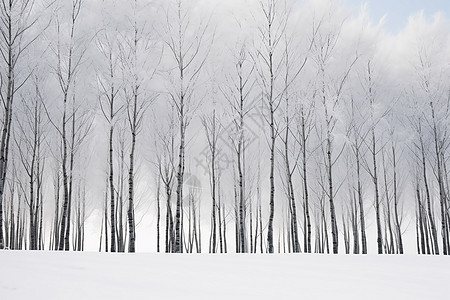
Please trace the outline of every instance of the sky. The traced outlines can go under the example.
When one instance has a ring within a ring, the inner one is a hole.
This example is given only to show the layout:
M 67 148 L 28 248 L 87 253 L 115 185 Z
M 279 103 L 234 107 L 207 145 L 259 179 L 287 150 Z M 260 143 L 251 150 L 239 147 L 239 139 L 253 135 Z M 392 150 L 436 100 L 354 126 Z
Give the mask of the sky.
M 450 17 L 450 0 L 364 0 L 344 0 L 343 2 L 356 8 L 355 13 L 358 13 L 358 8 L 365 4 L 367 5 L 367 10 L 372 22 L 376 24 L 384 16 L 386 16 L 385 23 L 385 29 L 392 34 L 397 34 L 407 24 L 409 16 L 418 13 L 423 10 L 426 17 L 430 18 L 434 15 L 439 12 L 443 13 L 446 18 Z

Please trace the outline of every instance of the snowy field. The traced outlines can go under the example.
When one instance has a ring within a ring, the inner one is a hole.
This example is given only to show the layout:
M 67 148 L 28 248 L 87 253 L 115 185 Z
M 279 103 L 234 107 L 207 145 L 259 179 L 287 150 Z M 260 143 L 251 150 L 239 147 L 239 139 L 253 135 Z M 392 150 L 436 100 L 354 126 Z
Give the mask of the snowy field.
M 17 299 L 285 299 L 289 298 L 294 299 L 450 299 L 450 260 L 446 257 L 406 256 L 348 256 L 304 255 L 213 255 L 117 254 L 1 251 L 0 256 L 0 300 Z

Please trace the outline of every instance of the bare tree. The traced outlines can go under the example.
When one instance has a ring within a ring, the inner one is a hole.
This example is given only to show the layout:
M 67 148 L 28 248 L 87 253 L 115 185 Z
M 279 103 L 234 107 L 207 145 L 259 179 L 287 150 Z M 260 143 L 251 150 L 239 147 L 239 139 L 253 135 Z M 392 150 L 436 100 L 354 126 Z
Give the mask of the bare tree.
M 349 194 L 351 198 L 355 198 L 355 214 L 359 214 L 359 225 L 360 229 L 362 254 L 367 254 L 367 242 L 366 235 L 365 214 L 363 194 L 363 181 L 361 172 L 362 164 L 364 160 L 365 152 L 363 147 L 366 141 L 367 135 L 363 129 L 366 121 L 365 113 L 358 108 L 353 98 L 351 100 L 351 120 L 347 132 L 350 142 L 350 147 L 354 157 L 354 163 L 356 166 L 356 172 L 355 176 L 356 186 L 352 187 Z M 359 244 L 356 238 L 356 233 L 355 236 L 355 245 Z
M 80 113 L 81 121 L 77 116 L 79 107 L 76 103 L 75 82 L 86 48 L 79 45 L 80 41 L 76 35 L 76 27 L 79 19 L 83 1 L 81 0 L 72 0 L 70 8 L 70 13 L 68 35 L 68 44 L 65 44 L 62 39 L 64 33 L 62 28 L 61 15 L 56 15 L 55 23 L 57 38 L 56 43 L 49 46 L 57 59 L 54 69 L 54 73 L 60 89 L 63 108 L 62 111 L 61 123 L 56 122 L 56 119 L 51 117 L 48 107 L 44 106 L 46 112 L 61 141 L 61 162 L 63 197 L 60 231 L 58 240 L 59 244 L 58 249 L 68 251 L 69 247 L 70 239 L 72 182 L 75 155 L 79 146 L 89 131 L 90 125 L 84 113 Z
M 342 152 L 341 150 L 336 157 L 333 154 L 334 131 L 338 122 L 337 113 L 344 92 L 344 88 L 350 73 L 357 59 L 357 56 L 349 62 L 341 74 L 336 77 L 329 73 L 328 66 L 335 51 L 340 35 L 342 28 L 342 23 L 337 26 L 328 25 L 329 28 L 319 30 L 316 35 L 313 44 L 313 59 L 316 65 L 317 70 L 318 82 L 317 91 L 319 96 L 319 100 L 323 109 L 323 120 L 325 124 L 325 137 L 321 138 L 322 142 L 322 149 L 324 157 L 324 162 L 326 170 L 326 179 L 327 183 L 322 187 L 328 199 L 330 211 L 330 216 L 333 250 L 334 255 L 338 253 L 338 230 L 335 205 L 335 195 L 338 189 L 334 184 L 333 167 Z
M 445 154 L 449 146 L 449 138 L 447 124 L 450 100 L 447 93 L 448 91 L 440 86 L 440 82 L 436 82 L 430 71 L 431 66 L 426 51 L 419 51 L 419 58 L 420 64 L 417 68 L 419 80 L 420 88 L 427 102 L 428 106 L 424 119 L 431 133 L 433 141 L 435 165 L 434 166 L 434 173 L 437 181 L 439 192 L 439 197 L 441 217 L 441 228 L 443 251 L 444 256 L 450 254 L 450 234 L 448 216 L 448 203 L 445 179 Z
M 276 114 L 282 99 L 276 85 L 277 79 L 280 79 L 280 72 L 279 67 L 282 63 L 282 54 L 278 53 L 282 50 L 282 40 L 285 33 L 288 20 L 288 15 L 286 11 L 282 12 L 281 7 L 278 0 L 265 0 L 259 2 L 262 20 L 257 29 L 261 45 L 256 46 L 256 55 L 254 58 L 257 69 L 259 82 L 262 88 L 265 106 L 267 113 L 265 117 L 270 129 L 269 147 L 270 151 L 270 173 L 269 177 L 270 185 L 269 215 L 267 239 L 268 245 L 268 253 L 274 253 L 273 230 L 275 203 L 275 159 L 276 141 L 279 134 L 279 125 L 276 119 Z
M 233 169 L 237 172 L 234 176 L 236 180 L 236 221 L 237 249 L 239 253 L 245 253 L 249 251 L 249 245 L 247 235 L 248 231 L 246 222 L 249 191 L 247 189 L 247 185 L 245 175 L 245 167 L 246 143 L 248 142 L 246 121 L 249 114 L 253 108 L 249 102 L 255 82 L 253 78 L 254 64 L 248 58 L 248 54 L 245 43 L 240 46 L 234 62 L 236 72 L 228 78 L 226 85 L 221 89 L 230 107 L 232 119 L 232 125 L 230 135 L 230 142 L 232 146 L 234 164 Z
M 14 98 L 17 93 L 24 85 L 33 72 L 25 72 L 25 73 L 18 71 L 25 52 L 38 36 L 30 37 L 29 33 L 38 20 L 33 16 L 34 4 L 34 0 L 0 0 L 0 8 L 0 42 L 0 95 L 2 102 L 2 131 L 0 141 L 0 249 L 4 249 L 3 210 L 3 200 L 8 167 L 7 166 L 8 161 Z
M 202 118 L 202 122 L 206 135 L 210 153 L 210 169 L 208 169 L 210 178 L 211 196 L 212 200 L 211 217 L 211 229 L 209 247 L 209 253 L 216 253 L 217 247 L 217 223 L 220 222 L 220 217 L 221 216 L 217 217 L 218 208 L 219 208 L 217 200 L 217 181 L 218 177 L 217 172 L 218 141 L 221 131 L 220 124 L 217 124 L 218 122 L 216 114 L 216 110 L 214 107 L 211 117 L 205 116 Z
M 417 113 L 419 114 L 411 116 L 409 121 L 415 133 L 416 137 L 413 143 L 412 153 L 417 165 L 415 175 L 415 184 L 417 205 L 416 206 L 420 229 L 421 229 L 423 241 L 422 252 L 424 251 L 426 242 L 427 248 L 427 254 L 433 253 L 434 254 L 439 254 L 439 249 L 436 223 L 434 213 L 434 202 L 431 196 L 430 183 L 428 176 L 428 170 L 427 166 L 428 164 L 427 155 L 428 155 L 425 144 L 425 140 L 423 126 L 423 117 L 421 113 Z M 430 252 L 428 241 L 428 226 L 430 230 L 429 238 L 431 241 L 431 250 Z
M 177 182 L 176 189 L 177 194 L 175 220 L 175 238 L 174 253 L 181 253 L 183 248 L 182 235 L 183 187 L 185 168 L 186 136 L 187 129 L 192 119 L 192 115 L 199 103 L 194 97 L 197 80 L 205 63 L 212 41 L 207 40 L 207 31 L 209 27 L 209 23 L 201 23 L 198 27 L 194 27 L 190 21 L 191 16 L 189 9 L 185 7 L 182 0 L 177 0 L 173 12 L 173 20 L 168 11 L 165 29 L 166 36 L 165 43 L 169 49 L 170 55 L 174 62 L 174 75 L 176 79 L 171 82 L 171 86 L 169 94 L 171 100 L 175 106 L 178 119 L 179 141 L 178 159 L 176 175 Z
M 121 109 L 117 104 L 118 93 L 120 92 L 120 88 L 117 83 L 117 75 L 118 61 L 119 57 L 118 53 L 117 41 L 106 32 L 105 32 L 97 37 L 97 47 L 107 63 L 107 67 L 105 71 L 97 74 L 97 81 L 100 94 L 100 106 L 102 113 L 109 125 L 108 149 L 109 177 L 110 212 L 111 236 L 111 252 L 116 252 L 116 229 L 117 223 L 115 218 L 116 214 L 116 190 L 114 182 L 114 150 L 113 143 L 115 125 L 117 121 L 117 116 Z
M 163 186 L 166 200 L 165 201 L 166 218 L 165 219 L 165 253 L 171 253 L 174 249 L 174 239 L 175 237 L 172 198 L 174 182 L 175 164 L 174 166 L 175 156 L 175 134 L 174 130 L 175 124 L 174 115 L 174 110 L 172 107 L 172 111 L 167 118 L 169 121 L 167 130 L 158 130 L 155 145 L 157 161 L 158 174 Z
M 195 248 L 195 253 L 201 253 L 201 238 L 200 215 L 200 197 L 198 189 L 194 186 L 190 186 L 188 196 L 188 235 L 187 239 L 183 239 L 185 244 L 186 252 L 189 253 L 193 253 Z M 191 177 L 195 179 L 195 176 Z
M 134 16 L 131 21 L 131 34 L 123 37 L 124 41 L 120 46 L 121 61 L 122 65 L 124 80 L 123 89 L 126 102 L 126 109 L 131 143 L 129 156 L 128 185 L 128 223 L 129 237 L 128 252 L 135 252 L 135 228 L 136 224 L 135 215 L 135 201 L 134 197 L 135 181 L 135 163 L 136 139 L 142 128 L 143 119 L 145 112 L 149 106 L 156 98 L 157 94 L 148 90 L 144 84 L 149 82 L 153 77 L 158 67 L 161 60 L 160 49 L 158 42 L 152 40 L 152 36 L 148 33 L 145 23 L 138 22 L 138 12 L 140 8 L 137 0 L 132 3 Z M 149 54 L 155 55 L 152 62 Z
M 116 210 L 117 218 L 116 220 L 118 224 L 117 233 L 117 246 L 118 252 L 125 252 L 125 248 L 127 237 L 126 226 L 127 220 L 123 217 L 126 212 L 125 197 L 125 193 L 126 159 L 126 153 L 128 149 L 128 143 L 126 137 L 126 131 L 127 127 L 126 120 L 121 120 L 123 121 L 118 123 L 118 127 L 116 130 L 117 135 L 116 142 L 116 154 L 118 162 L 117 183 L 117 203 Z
M 375 107 L 377 98 L 376 95 L 375 84 L 373 72 L 373 62 L 369 60 L 367 63 L 366 74 L 364 82 L 365 96 L 370 106 L 370 118 L 369 141 L 367 146 L 371 156 L 371 161 L 372 165 L 370 167 L 366 162 L 365 167 L 371 178 L 374 186 L 374 203 L 376 216 L 377 232 L 377 244 L 378 254 L 383 254 L 383 238 L 381 220 L 381 212 L 380 210 L 381 202 L 378 172 L 377 154 L 384 149 L 378 149 L 377 146 L 378 141 L 376 132 L 377 126 L 380 120 L 375 114 Z
M 27 103 L 28 99 L 22 99 L 23 115 L 23 120 L 18 119 L 17 125 L 18 129 L 17 134 L 14 135 L 14 139 L 26 179 L 26 183 L 19 180 L 19 185 L 22 191 L 29 210 L 29 246 L 30 250 L 37 250 L 40 244 L 39 237 L 39 230 L 41 222 L 40 215 L 42 208 L 42 189 L 43 187 L 42 180 L 44 169 L 43 142 L 44 144 L 44 116 L 43 101 L 40 90 L 40 83 L 36 77 L 34 81 L 35 91 L 29 98 L 33 99 L 32 103 Z
M 298 166 L 302 152 L 292 148 L 290 141 L 291 137 L 295 138 L 293 131 L 293 126 L 291 122 L 296 121 L 291 112 L 292 106 L 291 102 L 296 102 L 298 94 L 291 92 L 293 83 L 299 76 L 306 64 L 308 56 L 314 41 L 314 37 L 317 32 L 318 28 L 313 28 L 313 32 L 307 52 L 303 57 L 298 57 L 293 50 L 294 49 L 293 40 L 285 34 L 284 39 L 284 53 L 283 57 L 284 65 L 284 78 L 282 96 L 284 107 L 284 134 L 281 138 L 284 148 L 281 152 L 281 156 L 284 160 L 285 188 L 289 204 L 289 230 L 292 241 L 293 252 L 301 252 L 298 230 L 297 209 L 293 179 L 293 175 Z M 308 252 L 308 237 L 310 240 L 310 227 L 309 212 L 307 196 L 307 187 L 305 184 L 305 220 L 309 225 L 309 230 L 307 225 L 305 229 L 306 235 L 306 247 L 305 251 Z M 308 138 L 308 133 L 305 132 L 305 124 L 301 124 L 301 140 L 299 144 L 306 147 L 306 141 Z M 306 172 L 306 148 L 303 149 L 304 161 L 304 172 Z M 301 122 L 305 122 L 303 111 L 303 107 L 301 104 Z M 302 174 L 306 179 L 306 173 Z
M 402 254 L 404 253 L 402 223 L 402 215 L 403 207 L 400 203 L 400 190 L 399 186 L 400 180 L 398 176 L 398 164 L 399 156 L 397 143 L 394 136 L 394 129 L 392 128 L 390 129 L 391 145 L 390 150 L 391 154 L 392 178 L 392 189 L 394 209 L 393 213 L 394 221 L 395 232 L 396 244 L 396 253 Z
M 304 234 L 304 251 L 307 253 L 311 253 L 311 241 L 312 231 L 310 207 L 310 197 L 308 177 L 308 161 L 313 151 L 311 151 L 309 146 L 311 134 L 313 132 L 315 123 L 315 106 L 314 95 L 309 95 L 308 93 L 304 93 L 301 97 L 300 102 L 295 108 L 294 120 L 296 123 L 296 135 L 294 135 L 295 141 L 299 144 L 301 156 L 301 164 L 297 169 L 302 180 L 302 187 L 303 191 L 302 195 L 303 201 L 302 205 L 304 222 L 303 226 Z M 308 99 L 310 96 L 311 100 Z

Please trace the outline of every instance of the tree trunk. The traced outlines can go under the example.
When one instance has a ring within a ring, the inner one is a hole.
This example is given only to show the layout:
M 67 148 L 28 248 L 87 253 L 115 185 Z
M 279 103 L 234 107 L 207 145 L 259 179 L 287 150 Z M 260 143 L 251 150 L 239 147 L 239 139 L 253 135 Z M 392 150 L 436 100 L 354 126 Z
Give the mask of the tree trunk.
M 377 167 L 376 152 L 377 154 L 376 146 L 375 129 L 373 128 L 371 129 L 372 139 L 372 147 L 371 151 L 373 164 L 373 168 L 372 179 L 374 184 L 375 200 L 376 219 L 377 229 L 377 238 L 378 254 L 382 254 L 383 252 L 383 247 L 381 223 L 380 208 L 380 201 L 378 184 Z

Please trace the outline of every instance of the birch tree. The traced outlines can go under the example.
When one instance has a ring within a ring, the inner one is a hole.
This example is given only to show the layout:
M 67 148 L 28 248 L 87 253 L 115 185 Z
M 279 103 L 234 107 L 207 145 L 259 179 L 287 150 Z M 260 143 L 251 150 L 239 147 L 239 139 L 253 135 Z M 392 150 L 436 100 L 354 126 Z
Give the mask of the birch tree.
M 71 214 L 72 176 L 74 164 L 74 157 L 80 141 L 77 137 L 79 133 L 84 138 L 88 131 L 82 130 L 83 126 L 78 127 L 76 112 L 77 111 L 75 91 L 75 83 L 77 75 L 79 71 L 86 48 L 79 44 L 80 40 L 77 34 L 77 27 L 83 2 L 82 0 L 72 0 L 70 7 L 68 23 L 62 20 L 62 12 L 59 12 L 55 19 L 56 38 L 56 42 L 50 45 L 50 49 L 56 58 L 56 62 L 53 68 L 60 92 L 62 107 L 60 122 L 56 121 L 56 117 L 52 117 L 47 106 L 45 106 L 45 110 L 60 140 L 61 149 L 60 158 L 62 177 L 63 203 L 59 229 L 58 249 L 68 251 L 70 242 L 70 227 L 71 223 L 70 218 Z M 67 33 L 67 37 L 63 36 Z
M 322 186 L 329 202 L 330 216 L 333 250 L 334 255 L 338 253 L 338 228 L 336 216 L 335 199 L 337 188 L 334 181 L 333 168 L 342 151 L 336 155 L 333 144 L 334 140 L 334 132 L 338 121 L 337 112 L 344 93 L 344 89 L 350 73 L 358 57 L 351 59 L 340 75 L 333 75 L 328 68 L 336 51 L 336 45 L 338 44 L 342 27 L 342 22 L 337 24 L 331 20 L 326 20 L 329 24 L 318 31 L 313 44 L 313 59 L 316 65 L 318 78 L 317 91 L 322 110 L 322 114 L 324 125 L 325 137 L 319 137 L 322 141 L 322 150 L 324 158 L 324 163 L 326 171 L 326 184 Z
M 135 229 L 136 224 L 135 215 L 135 173 L 136 149 L 137 137 L 141 131 L 145 113 L 147 109 L 153 102 L 159 94 L 152 91 L 149 86 L 160 64 L 162 48 L 159 42 L 155 40 L 152 34 L 153 28 L 148 28 L 142 20 L 139 11 L 142 5 L 136 0 L 132 3 L 133 15 L 130 21 L 130 32 L 123 36 L 123 41 L 120 46 L 120 58 L 122 66 L 124 83 L 123 84 L 123 89 L 126 106 L 127 121 L 129 126 L 130 142 L 130 146 L 128 170 L 128 209 L 127 211 L 129 235 L 128 252 L 135 252 L 135 242 L 136 238 Z
M 364 189 L 362 173 L 363 163 L 366 152 L 364 147 L 367 137 L 367 133 L 365 133 L 364 126 L 366 122 L 366 117 L 365 110 L 361 110 L 359 106 L 355 102 L 352 97 L 351 102 L 350 123 L 347 131 L 350 147 L 353 157 L 354 164 L 353 168 L 356 172 L 353 177 L 357 184 L 353 183 L 349 193 L 351 198 L 355 198 L 355 214 L 359 215 L 359 225 L 361 244 L 361 248 L 362 254 L 367 254 L 367 247 L 366 226 L 364 202 L 363 196 L 364 194 Z M 359 242 L 355 241 L 355 243 L 359 245 Z
M 182 235 L 183 187 L 185 168 L 186 140 L 186 133 L 195 111 L 199 104 L 196 98 L 196 86 L 197 80 L 205 63 L 213 39 L 207 37 L 207 32 L 209 28 L 208 22 L 202 22 L 197 26 L 193 25 L 191 18 L 193 17 L 189 8 L 185 6 L 184 1 L 178 0 L 169 9 L 166 15 L 165 34 L 165 42 L 172 60 L 172 65 L 174 69 L 171 74 L 169 93 L 170 99 L 175 107 L 178 120 L 179 143 L 178 146 L 178 159 L 176 171 L 176 201 L 175 224 L 175 238 L 174 253 L 183 253 L 183 246 Z
M 220 123 L 218 122 L 216 114 L 216 109 L 214 108 L 211 116 L 206 116 L 202 117 L 202 124 L 204 128 L 210 153 L 210 168 L 208 169 L 210 180 L 211 196 L 212 200 L 211 217 L 211 228 L 209 244 L 209 253 L 216 253 L 217 249 L 217 225 L 220 221 L 220 216 L 217 216 L 218 208 L 220 204 L 217 200 L 217 183 L 218 179 L 217 168 L 219 167 L 217 164 L 218 150 L 218 140 L 221 133 Z
M 40 89 L 41 89 L 39 80 L 36 77 L 34 81 L 35 88 L 33 93 L 26 99 L 22 99 L 23 114 L 23 119 L 18 118 L 17 127 L 17 134 L 14 135 L 14 139 L 26 180 L 25 182 L 19 181 L 19 185 L 22 191 L 29 210 L 29 250 L 37 250 L 40 246 L 41 242 L 39 238 L 41 236 L 40 232 L 42 219 L 42 211 L 43 201 L 42 197 L 44 168 L 45 164 L 43 147 L 45 138 L 43 101 Z M 31 103 L 26 102 L 32 99 Z
M 245 173 L 245 167 L 246 145 L 248 141 L 247 132 L 248 129 L 246 123 L 249 114 L 253 108 L 249 103 L 253 94 L 252 92 L 255 82 L 253 75 L 255 67 L 253 62 L 249 58 L 249 54 L 244 41 L 234 56 L 234 62 L 235 68 L 233 74 L 228 77 L 226 85 L 221 88 L 230 109 L 230 113 L 232 117 L 232 125 L 230 135 L 230 141 L 232 148 L 234 177 L 236 181 L 236 225 L 237 249 L 239 253 L 245 253 L 249 251 L 248 232 L 246 219 L 247 215 L 248 198 L 249 192 L 247 188 Z
M 157 159 L 158 175 L 164 188 L 165 200 L 165 209 L 166 213 L 165 222 L 165 253 L 172 253 L 174 250 L 175 235 L 174 228 L 173 203 L 172 199 L 175 175 L 175 129 L 174 110 L 172 106 L 171 112 L 167 116 L 168 122 L 168 126 L 167 130 L 158 130 L 157 139 L 155 147 L 157 151 L 156 155 Z
M 116 252 L 116 229 L 117 223 L 115 218 L 116 214 L 116 201 L 115 197 L 117 192 L 114 181 L 114 130 L 121 107 L 117 103 L 120 90 L 117 77 L 119 59 L 117 41 L 106 32 L 98 37 L 97 46 L 99 50 L 106 62 L 107 68 L 103 73 L 97 74 L 97 81 L 100 94 L 100 106 L 102 113 L 109 125 L 109 130 L 108 143 L 109 147 L 108 151 L 109 177 L 110 213 L 111 235 L 111 252 Z
M 448 201 L 446 183 L 445 163 L 446 152 L 449 146 L 449 139 L 447 121 L 449 117 L 449 106 L 450 100 L 448 96 L 448 87 L 442 84 L 439 77 L 441 71 L 436 68 L 432 63 L 432 59 L 425 46 L 421 47 L 418 52 L 418 64 L 416 67 L 420 94 L 426 99 L 427 106 L 425 111 L 419 113 L 423 114 L 426 127 L 431 135 L 433 144 L 434 174 L 437 181 L 439 196 L 441 223 L 442 246 L 444 255 L 450 254 L 450 235 L 448 215 Z
M 2 102 L 1 122 L 2 129 L 0 141 L 0 249 L 4 249 L 3 210 L 5 184 L 8 171 L 8 162 L 11 131 L 11 125 L 13 120 L 14 98 L 21 89 L 33 73 L 25 68 L 24 72 L 19 69 L 22 65 L 23 58 L 26 51 L 39 36 L 29 35 L 38 20 L 34 15 L 35 0 L 0 0 L 0 6 L 0 87 L 0 95 Z
M 276 142 L 279 135 L 279 126 L 276 114 L 282 100 L 279 87 L 277 90 L 277 83 L 280 78 L 280 72 L 279 68 L 282 63 L 282 56 L 283 48 L 282 39 L 285 33 L 288 20 L 288 14 L 282 10 L 280 2 L 276 0 L 265 0 L 259 1 L 261 20 L 257 28 L 260 45 L 257 45 L 256 54 L 254 58 L 257 68 L 259 83 L 262 89 L 266 113 L 265 119 L 269 127 L 270 172 L 269 177 L 270 188 L 269 207 L 269 215 L 267 239 L 269 253 L 274 253 L 274 242 L 273 231 L 275 212 L 275 164 Z
M 426 244 L 427 254 L 439 254 L 438 236 L 434 208 L 434 200 L 432 196 L 431 182 L 429 178 L 429 166 L 428 168 L 429 161 L 427 158 L 429 154 L 426 147 L 425 142 L 426 137 L 424 131 L 424 118 L 416 100 L 414 106 L 417 111 L 413 113 L 413 115 L 409 117 L 409 121 L 414 132 L 415 137 L 411 147 L 412 147 L 411 152 L 415 160 L 414 184 L 416 199 L 416 209 L 417 213 L 423 240 L 422 252 L 424 253 Z

